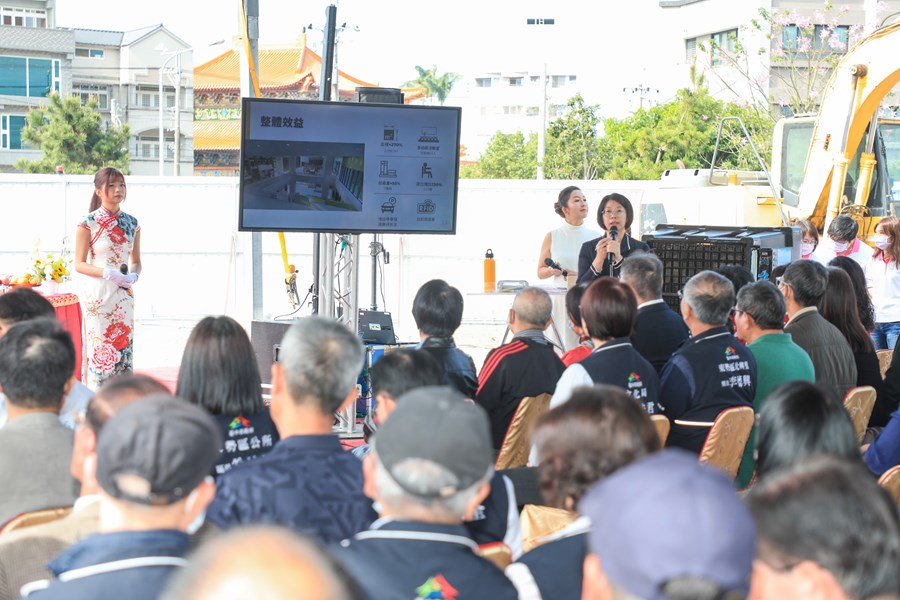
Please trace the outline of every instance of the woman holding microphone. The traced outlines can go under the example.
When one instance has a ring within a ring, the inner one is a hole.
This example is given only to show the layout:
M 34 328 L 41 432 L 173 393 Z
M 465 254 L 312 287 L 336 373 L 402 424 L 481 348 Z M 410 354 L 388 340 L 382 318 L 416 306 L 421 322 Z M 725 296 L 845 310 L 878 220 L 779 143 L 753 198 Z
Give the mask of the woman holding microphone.
M 612 193 L 603 197 L 599 206 L 597 219 L 600 226 L 608 235 L 587 241 L 581 247 L 578 262 L 578 283 L 589 283 L 603 276 L 619 277 L 619 268 L 623 259 L 634 252 L 641 251 L 649 253 L 650 249 L 648 245 L 633 238 L 627 233 L 633 223 L 634 211 L 630 202 L 623 194 Z
M 568 186 L 559 193 L 558 200 L 554 205 L 555 212 L 565 220 L 564 224 L 548 233 L 543 240 L 537 272 L 539 279 L 555 278 L 554 282 L 560 287 L 566 287 L 566 282 L 562 275 L 563 271 L 574 275 L 577 271 L 578 263 L 578 254 L 583 243 L 595 237 L 599 231 L 584 224 L 589 210 L 585 194 L 577 186 Z

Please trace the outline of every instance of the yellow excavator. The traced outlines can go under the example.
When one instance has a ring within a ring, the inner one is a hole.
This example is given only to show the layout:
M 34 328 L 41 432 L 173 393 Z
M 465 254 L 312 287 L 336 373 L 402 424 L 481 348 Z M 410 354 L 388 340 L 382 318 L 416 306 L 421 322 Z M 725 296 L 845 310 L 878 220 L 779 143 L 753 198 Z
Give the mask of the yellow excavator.
M 771 170 L 760 162 L 761 171 L 732 171 L 714 168 L 670 170 L 663 174 L 659 187 L 644 191 L 639 201 L 642 233 L 651 233 L 658 223 L 702 223 L 710 225 L 780 226 L 795 218 L 809 219 L 822 231 L 838 213 L 850 214 L 862 224 L 861 237 L 870 236 L 877 221 L 888 215 L 900 216 L 900 119 L 881 117 L 883 101 L 900 78 L 900 22 L 880 28 L 856 43 L 836 66 L 827 84 L 818 115 L 796 116 L 779 120 L 774 129 Z
M 806 123 L 801 119 L 785 120 L 777 133 L 780 163 L 790 161 L 791 141 L 802 143 L 804 131 L 811 132 L 801 183 L 796 191 L 796 213 L 808 217 L 819 229 L 826 228 L 832 219 L 843 211 L 862 219 L 865 233 L 872 233 L 879 218 L 893 214 L 900 206 L 893 205 L 893 193 L 900 190 L 900 120 L 880 117 L 882 102 L 900 78 L 900 22 L 877 30 L 854 45 L 836 67 L 827 85 L 818 115 L 812 123 Z M 786 205 L 792 204 L 791 171 L 779 171 L 782 187 L 782 196 Z

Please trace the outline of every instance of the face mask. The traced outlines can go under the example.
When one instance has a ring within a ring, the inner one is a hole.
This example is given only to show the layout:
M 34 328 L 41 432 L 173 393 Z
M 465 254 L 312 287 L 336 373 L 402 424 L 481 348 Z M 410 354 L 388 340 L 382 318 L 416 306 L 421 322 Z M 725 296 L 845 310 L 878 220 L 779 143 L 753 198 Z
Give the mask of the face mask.
M 846 251 L 850 245 L 849 242 L 832 242 L 833 249 L 836 253 L 840 253 Z
M 801 243 L 801 255 L 806 256 L 810 255 L 815 249 L 815 244 L 811 243 Z
M 883 250 L 888 248 L 891 243 L 890 237 L 886 235 L 882 234 L 875 234 L 873 237 L 873 242 L 876 247 Z
M 187 526 L 185 530 L 188 535 L 193 535 L 201 528 L 205 521 L 205 511 L 203 511 Z

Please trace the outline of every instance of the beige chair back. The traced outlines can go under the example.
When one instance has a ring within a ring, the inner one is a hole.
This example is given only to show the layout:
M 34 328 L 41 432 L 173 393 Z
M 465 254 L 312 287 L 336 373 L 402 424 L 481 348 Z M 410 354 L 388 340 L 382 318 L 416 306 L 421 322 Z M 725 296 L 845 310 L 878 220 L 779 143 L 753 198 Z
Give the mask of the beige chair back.
M 66 516 L 72 511 L 72 507 L 60 507 L 33 511 L 21 514 L 8 521 L 0 530 L 0 535 L 24 528 L 57 520 Z
M 859 386 L 851 389 L 847 394 L 843 403 L 851 418 L 858 439 L 858 443 L 862 443 L 875 403 L 876 397 L 876 390 L 870 386 Z
M 665 446 L 666 441 L 668 437 L 671 426 L 669 419 L 666 416 L 658 414 L 650 415 L 651 421 L 655 428 L 661 442 L 661 446 Z
M 887 371 L 892 361 L 894 349 L 888 349 L 886 350 L 878 350 L 876 353 L 878 358 L 882 379 L 884 379 Z
M 504 542 L 494 542 L 485 544 L 479 545 L 477 550 L 477 554 L 495 564 L 499 569 L 504 570 L 512 563 L 512 551 Z
M 529 455 L 531 447 L 531 431 L 537 419 L 548 410 L 552 394 L 545 393 L 537 396 L 523 398 L 520 403 L 511 421 L 495 463 L 495 470 L 510 469 L 527 465 Z
M 886 490 L 896 504 L 900 507 L 900 465 L 896 465 L 884 473 L 878 480 L 879 485 Z
M 755 419 L 754 410 L 748 406 L 727 408 L 719 413 L 712 425 L 700 453 L 699 461 L 720 468 L 732 477 L 736 477 L 746 444 L 749 438 Z
M 576 519 L 576 513 L 562 509 L 542 505 L 526 504 L 520 515 L 523 546 L 523 551 L 527 552 L 540 544 L 542 539 L 563 529 Z

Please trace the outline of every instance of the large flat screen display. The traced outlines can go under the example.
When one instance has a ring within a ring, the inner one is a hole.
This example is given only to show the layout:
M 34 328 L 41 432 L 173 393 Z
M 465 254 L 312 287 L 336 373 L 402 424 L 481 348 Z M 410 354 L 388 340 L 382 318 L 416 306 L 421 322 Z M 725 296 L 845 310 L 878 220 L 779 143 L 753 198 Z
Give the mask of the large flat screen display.
M 241 176 L 239 228 L 244 231 L 299 231 L 306 232 L 455 234 L 456 223 L 461 109 L 454 107 L 434 107 L 362 103 L 261 99 L 245 98 L 242 105 Z

